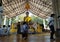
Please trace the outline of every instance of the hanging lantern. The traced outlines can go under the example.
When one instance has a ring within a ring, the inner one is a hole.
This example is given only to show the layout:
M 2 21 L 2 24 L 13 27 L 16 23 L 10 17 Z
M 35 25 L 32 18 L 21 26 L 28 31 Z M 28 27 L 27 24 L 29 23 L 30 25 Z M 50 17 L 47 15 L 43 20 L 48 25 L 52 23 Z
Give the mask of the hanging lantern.
M 30 9 L 30 6 L 28 2 L 27 2 L 25 6 L 25 9 L 28 9 L 26 10 Z

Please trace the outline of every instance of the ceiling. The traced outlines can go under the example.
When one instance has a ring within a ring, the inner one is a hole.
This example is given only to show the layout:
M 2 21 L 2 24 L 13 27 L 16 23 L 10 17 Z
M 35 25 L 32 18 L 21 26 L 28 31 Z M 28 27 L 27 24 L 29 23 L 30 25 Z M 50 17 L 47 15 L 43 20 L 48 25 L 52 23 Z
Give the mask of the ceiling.
M 25 12 L 26 11 L 25 6 L 26 2 L 29 2 L 30 7 L 29 11 L 34 14 L 42 18 L 46 18 L 52 14 L 53 12 L 52 4 L 52 0 L 27 0 L 29 1 L 23 0 L 2 0 L 3 6 L 4 11 L 3 9 L 3 15 L 5 15 L 9 18 L 19 15 Z

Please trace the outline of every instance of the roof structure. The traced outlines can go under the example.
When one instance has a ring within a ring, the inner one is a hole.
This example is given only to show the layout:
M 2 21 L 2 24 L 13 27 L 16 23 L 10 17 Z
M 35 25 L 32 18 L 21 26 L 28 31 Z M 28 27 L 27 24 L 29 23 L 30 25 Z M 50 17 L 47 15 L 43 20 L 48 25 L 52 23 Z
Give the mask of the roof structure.
M 19 15 L 25 12 L 26 11 L 25 6 L 26 2 L 28 2 L 30 6 L 30 7 L 29 11 L 34 14 L 42 18 L 46 18 L 52 14 L 53 12 L 52 4 L 52 0 L 2 0 L 3 6 L 3 15 L 5 15 L 9 18 Z

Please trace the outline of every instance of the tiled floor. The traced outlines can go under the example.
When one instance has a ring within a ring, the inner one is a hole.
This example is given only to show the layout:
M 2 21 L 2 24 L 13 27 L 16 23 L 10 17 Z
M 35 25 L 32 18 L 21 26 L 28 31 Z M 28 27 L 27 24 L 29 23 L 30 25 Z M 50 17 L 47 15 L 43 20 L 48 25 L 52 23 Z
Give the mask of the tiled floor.
M 60 39 L 52 40 L 48 39 L 50 38 L 49 34 L 31 34 L 29 35 L 27 40 L 22 39 L 21 35 L 13 35 L 0 37 L 0 42 L 60 42 Z

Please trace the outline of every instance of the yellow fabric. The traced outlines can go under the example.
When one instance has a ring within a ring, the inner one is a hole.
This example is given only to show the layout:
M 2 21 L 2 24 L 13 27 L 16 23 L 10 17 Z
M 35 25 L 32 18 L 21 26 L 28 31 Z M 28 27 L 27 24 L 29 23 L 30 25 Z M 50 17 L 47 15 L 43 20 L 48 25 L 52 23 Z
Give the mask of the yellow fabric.
M 29 30 L 29 31 L 34 32 L 34 30 L 31 26 Z
M 12 33 L 17 32 L 17 29 L 11 29 L 10 32 Z
M 38 23 L 37 28 L 37 32 L 42 32 L 42 29 L 40 25 Z
M 27 22 L 31 21 L 31 17 L 26 17 L 25 20 L 25 22 Z
M 10 32 L 12 33 L 17 32 L 17 28 L 16 30 L 14 24 L 12 24 L 11 27 Z

